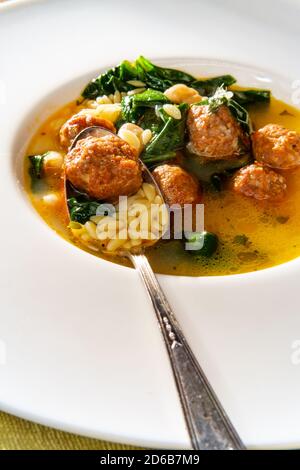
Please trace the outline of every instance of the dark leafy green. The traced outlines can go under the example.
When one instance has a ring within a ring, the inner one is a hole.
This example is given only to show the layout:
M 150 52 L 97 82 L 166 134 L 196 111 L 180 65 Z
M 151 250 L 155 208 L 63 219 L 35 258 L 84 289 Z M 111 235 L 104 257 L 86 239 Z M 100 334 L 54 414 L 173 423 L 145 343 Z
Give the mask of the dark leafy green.
M 231 112 L 240 124 L 244 130 L 250 134 L 252 130 L 252 125 L 250 117 L 248 111 L 241 105 L 233 99 L 230 99 L 227 105 Z
M 219 192 L 222 190 L 223 182 L 223 174 L 218 174 L 214 173 L 210 178 L 210 183 L 212 187 L 215 191 Z
M 30 161 L 30 165 L 29 172 L 32 178 L 38 179 L 42 178 L 43 169 L 43 165 L 44 159 L 48 152 L 45 153 L 40 155 L 32 155 L 28 157 Z
M 155 108 L 148 108 L 141 117 L 138 121 L 138 125 L 144 129 L 150 129 L 153 134 L 156 134 L 161 126 L 161 119 L 157 113 L 156 112 Z
M 188 104 L 182 104 L 178 106 L 181 112 L 181 119 L 174 119 L 164 111 L 163 105 L 170 102 L 162 92 L 152 89 L 148 89 L 141 93 L 124 97 L 122 100 L 122 119 L 127 122 L 138 123 L 141 127 L 152 130 L 153 136 L 150 142 L 146 147 L 141 157 L 146 163 L 155 163 L 170 159 L 176 156 L 176 151 L 184 146 L 186 114 L 188 108 Z
M 221 75 L 223 76 L 218 76 L 207 79 L 195 80 L 188 85 L 197 90 L 201 96 L 211 96 L 215 93 L 218 88 L 222 86 L 226 88 L 236 83 L 236 79 L 230 75 Z
M 168 88 L 178 83 L 183 83 L 197 90 L 201 96 L 206 96 L 210 97 L 215 94 L 216 90 L 220 87 L 227 89 L 237 81 L 233 76 L 228 74 L 205 79 L 198 80 L 190 74 L 174 69 L 158 66 L 154 64 L 147 58 L 140 56 L 132 63 L 127 60 L 123 61 L 117 66 L 108 70 L 91 81 L 85 88 L 82 93 L 83 98 L 94 99 L 100 95 L 113 93 L 117 90 L 127 92 L 140 86 L 128 82 L 135 80 L 143 82 L 147 88 L 163 92 Z M 241 105 L 246 105 L 259 102 L 266 103 L 270 101 L 270 91 L 261 89 L 252 89 L 250 90 L 233 90 L 234 96 L 234 100 Z
M 38 193 L 43 191 L 45 188 L 45 181 L 43 178 L 43 171 L 44 159 L 48 153 L 47 151 L 46 153 L 39 155 L 32 155 L 28 157 L 30 164 L 29 169 L 29 173 L 31 181 L 31 189 L 34 193 Z
M 199 255 L 207 257 L 211 257 L 215 252 L 217 250 L 219 241 L 217 235 L 211 232 L 204 231 L 202 232 L 192 232 L 188 234 L 185 234 L 186 248 L 187 251 L 194 255 Z
M 91 81 L 85 88 L 81 95 L 85 98 L 94 99 L 100 95 L 113 93 L 117 90 L 126 92 L 137 87 L 127 82 L 134 80 L 142 81 L 146 87 L 161 91 L 165 90 L 176 83 L 190 83 L 196 79 L 190 75 L 181 71 L 157 66 L 141 55 L 133 64 L 126 60 L 119 65 L 107 71 Z
M 250 152 L 244 154 L 240 156 L 235 156 L 229 159 L 217 160 L 203 157 L 186 152 L 186 157 L 184 160 L 184 165 L 187 170 L 193 173 L 202 181 L 208 183 L 214 183 L 211 179 L 214 175 L 218 175 L 218 178 L 225 179 L 228 173 L 240 168 L 252 162 L 253 161 L 253 157 Z
M 67 200 L 71 220 L 83 224 L 89 220 L 92 216 L 96 215 L 97 208 L 99 207 L 99 202 L 95 201 L 80 201 L 74 197 L 72 197 Z
M 176 151 L 170 151 L 162 154 L 147 154 L 142 155 L 142 159 L 145 164 L 150 166 L 149 167 L 149 168 L 153 168 L 157 165 L 161 163 L 163 163 L 176 157 Z
M 251 89 L 249 90 L 241 90 L 243 91 L 237 90 L 233 90 L 234 98 L 235 101 L 241 105 L 245 106 L 246 105 L 260 103 L 270 103 L 271 93 L 269 90 L 257 89 Z
M 135 63 L 138 74 L 139 79 L 145 83 L 149 87 L 156 90 L 163 91 L 177 83 L 182 83 L 189 84 L 196 79 L 192 76 L 184 72 L 174 69 L 156 66 L 143 56 L 140 56 Z
M 85 98 L 94 99 L 101 95 L 114 93 L 116 91 L 122 91 L 126 92 L 130 90 L 135 88 L 134 86 L 129 84 L 128 81 L 134 80 L 138 80 L 138 73 L 136 67 L 128 61 L 126 60 L 119 65 L 115 67 L 110 69 L 96 78 L 91 81 L 85 88 L 82 93 L 82 96 Z
M 142 116 L 145 112 L 147 108 L 155 108 L 156 105 L 161 105 L 170 102 L 167 98 L 162 92 L 152 89 L 148 89 L 141 93 L 124 97 L 121 102 L 122 110 L 122 119 L 127 122 L 137 123 Z
M 176 156 L 176 151 L 184 147 L 185 143 L 185 128 L 186 116 L 188 108 L 187 104 L 184 103 L 178 106 L 181 113 L 181 119 L 175 119 L 166 113 L 162 107 L 156 107 L 156 115 L 160 118 L 161 124 L 157 129 L 157 130 L 150 142 L 146 147 L 141 157 L 145 163 L 158 162 L 170 159 Z

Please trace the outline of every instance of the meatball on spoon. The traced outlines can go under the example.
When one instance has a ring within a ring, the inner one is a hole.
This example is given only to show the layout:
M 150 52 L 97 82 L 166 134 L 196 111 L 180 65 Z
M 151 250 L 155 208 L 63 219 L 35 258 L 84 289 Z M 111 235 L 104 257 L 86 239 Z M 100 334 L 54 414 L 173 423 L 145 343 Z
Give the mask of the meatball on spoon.
M 161 329 L 170 360 L 187 428 L 190 436 L 192 448 L 198 450 L 213 449 L 217 450 L 236 449 L 244 449 L 244 446 L 233 426 L 221 405 L 189 346 L 181 329 L 151 267 L 145 254 L 122 250 L 119 254 L 128 257 L 139 273 L 150 298 Z M 80 140 L 94 137 L 100 138 L 109 135 L 117 136 L 106 129 L 95 125 L 82 130 L 75 138 L 69 150 L 72 151 Z M 155 186 L 158 194 L 164 199 L 157 182 L 140 159 L 144 181 L 148 182 Z

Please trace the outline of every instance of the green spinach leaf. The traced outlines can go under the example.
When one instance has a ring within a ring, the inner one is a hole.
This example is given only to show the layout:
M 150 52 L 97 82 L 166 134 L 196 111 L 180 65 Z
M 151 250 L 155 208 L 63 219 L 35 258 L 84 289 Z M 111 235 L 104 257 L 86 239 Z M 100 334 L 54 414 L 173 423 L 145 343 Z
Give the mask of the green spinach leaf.
M 107 71 L 91 81 L 85 88 L 82 93 L 82 97 L 90 99 L 94 99 L 101 95 L 114 93 L 116 91 L 122 91 L 126 92 L 136 87 L 127 82 L 129 81 L 138 79 L 136 67 L 126 60 L 119 65 Z
M 50 152 L 46 152 L 46 153 L 39 155 L 31 155 L 28 157 L 30 161 L 30 165 L 29 172 L 32 178 L 36 179 L 40 179 L 42 178 L 43 168 L 43 164 L 45 156 Z
M 176 156 L 176 151 L 184 147 L 185 141 L 185 128 L 186 116 L 188 108 L 187 104 L 184 103 L 178 106 L 181 113 L 181 119 L 175 119 L 167 114 L 162 107 L 157 107 L 156 112 L 161 121 L 161 125 L 157 130 L 154 136 L 146 147 L 141 157 L 145 163 L 157 162 L 170 159 Z
M 269 90 L 257 89 L 251 89 L 249 90 L 233 90 L 234 100 L 241 105 L 245 106 L 246 105 L 258 103 L 270 103 L 271 93 Z
M 182 83 L 194 88 L 203 96 L 212 97 L 219 87 L 226 89 L 235 83 L 236 79 L 231 75 L 227 74 L 206 79 L 202 79 L 198 80 L 190 74 L 174 69 L 158 66 L 154 64 L 147 58 L 140 56 L 132 63 L 127 60 L 122 61 L 119 65 L 106 71 L 90 82 L 81 93 L 84 98 L 94 99 L 101 95 L 114 93 L 116 90 L 126 92 L 139 86 L 130 82 L 133 81 L 139 81 L 144 83 L 145 87 L 162 92 L 175 84 Z M 233 90 L 234 100 L 241 105 L 246 105 L 259 102 L 266 103 L 270 101 L 270 91 L 261 89 L 252 89 L 248 90 Z
M 124 97 L 121 102 L 122 108 L 122 119 L 127 122 L 137 123 L 138 121 L 145 112 L 147 108 L 153 108 L 157 105 L 161 105 L 170 102 L 167 98 L 162 92 L 152 89 L 148 89 L 141 93 Z
M 154 108 L 147 108 L 144 113 L 140 118 L 138 121 L 138 125 L 144 129 L 150 129 L 153 134 L 155 134 L 158 132 L 161 125 L 161 118 L 157 115 L 156 111 L 154 106 Z
M 162 67 L 155 65 L 143 56 L 140 56 L 135 62 L 138 73 L 139 79 L 145 83 L 149 87 L 160 91 L 164 91 L 168 88 L 177 83 L 181 83 L 188 84 L 195 80 L 195 78 L 189 74 L 178 70 Z
M 96 215 L 97 208 L 99 207 L 99 202 L 95 201 L 80 201 L 74 197 L 70 197 L 67 201 L 71 220 L 83 224 L 89 220 L 92 216 Z
M 226 88 L 234 84 L 236 80 L 233 76 L 229 75 L 221 75 L 223 76 L 218 76 L 207 79 L 195 80 L 189 85 L 197 90 L 201 96 L 211 96 L 215 93 L 218 88 L 222 86 Z
M 188 84 L 196 80 L 194 77 L 182 71 L 157 66 L 141 55 L 135 62 L 131 63 L 125 60 L 115 67 L 108 70 L 91 81 L 83 90 L 82 94 L 83 98 L 94 99 L 104 94 L 109 94 L 113 93 L 117 90 L 126 92 L 138 87 L 130 83 L 133 79 L 143 82 L 147 88 L 151 88 L 160 91 L 164 91 L 171 86 L 177 83 L 183 83 Z

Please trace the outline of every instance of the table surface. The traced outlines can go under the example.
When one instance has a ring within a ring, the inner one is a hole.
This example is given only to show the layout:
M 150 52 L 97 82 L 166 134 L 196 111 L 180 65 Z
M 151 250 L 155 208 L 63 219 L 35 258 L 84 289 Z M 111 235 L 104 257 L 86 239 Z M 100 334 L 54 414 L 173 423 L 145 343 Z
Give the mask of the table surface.
M 108 442 L 80 436 L 74 434 L 68 433 L 27 421 L 5 413 L 0 412 L 0 450 L 133 450 L 138 448 L 131 446 Z

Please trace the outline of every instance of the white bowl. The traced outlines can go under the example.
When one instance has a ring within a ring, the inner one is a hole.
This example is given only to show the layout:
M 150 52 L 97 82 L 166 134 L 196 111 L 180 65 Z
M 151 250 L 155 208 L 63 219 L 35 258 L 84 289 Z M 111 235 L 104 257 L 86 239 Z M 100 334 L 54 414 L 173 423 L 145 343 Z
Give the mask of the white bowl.
M 22 160 L 27 142 L 40 123 L 60 105 L 76 97 L 88 80 L 101 70 L 126 58 L 133 59 L 140 54 L 154 58 L 160 63 L 184 69 L 196 75 L 210 75 L 229 72 L 236 76 L 241 84 L 270 87 L 276 96 L 291 102 L 293 80 L 300 77 L 300 66 L 297 60 L 299 2 L 266 1 L 246 2 L 228 1 L 177 2 L 152 0 L 150 9 L 135 0 L 111 2 L 52 0 L 45 2 L 13 2 L 0 7 L 0 153 L 1 157 L 0 188 L 1 218 L 0 245 L 0 404 L 2 409 L 36 421 L 89 436 L 152 447 L 188 448 L 189 442 L 168 360 L 155 318 L 138 276 L 134 271 L 94 257 L 67 243 L 48 228 L 31 206 L 23 189 L 22 176 Z M 194 351 L 221 401 L 245 443 L 250 447 L 294 447 L 300 444 L 300 410 L 298 404 L 300 385 L 297 349 L 300 345 L 300 321 L 298 302 L 298 283 L 300 260 L 296 259 L 283 265 L 258 272 L 232 276 L 195 278 L 163 276 L 159 279 Z

